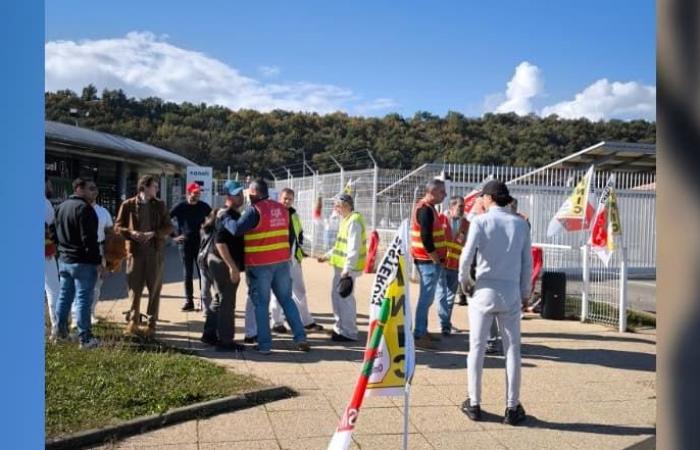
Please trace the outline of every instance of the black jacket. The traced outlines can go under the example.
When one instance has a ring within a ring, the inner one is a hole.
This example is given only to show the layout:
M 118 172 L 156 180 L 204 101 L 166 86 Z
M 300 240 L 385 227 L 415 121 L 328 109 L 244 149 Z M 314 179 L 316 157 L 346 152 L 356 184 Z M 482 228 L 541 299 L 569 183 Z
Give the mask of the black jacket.
M 68 263 L 101 264 L 101 258 L 97 238 L 98 220 L 97 215 L 92 206 L 83 198 L 76 196 L 71 196 L 58 206 L 55 223 L 59 257 L 61 261 Z

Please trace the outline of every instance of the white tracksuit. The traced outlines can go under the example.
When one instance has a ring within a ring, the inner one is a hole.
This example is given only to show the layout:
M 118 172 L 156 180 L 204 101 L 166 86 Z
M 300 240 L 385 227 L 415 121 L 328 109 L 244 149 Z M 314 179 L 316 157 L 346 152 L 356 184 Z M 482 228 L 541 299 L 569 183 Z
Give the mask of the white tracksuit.
M 492 322 L 495 318 L 501 332 L 506 360 L 507 390 L 507 407 L 514 407 L 518 405 L 521 377 L 520 327 L 521 311 L 521 299 L 527 297 L 530 291 L 530 275 L 532 266 L 530 232 L 526 221 L 510 212 L 510 208 L 492 206 L 487 213 L 474 217 L 470 225 L 467 241 L 460 257 L 459 282 L 465 287 L 473 257 L 477 253 L 476 282 L 474 295 L 469 303 L 470 345 L 467 361 L 469 398 L 472 405 L 481 404 L 481 380 L 485 350 Z

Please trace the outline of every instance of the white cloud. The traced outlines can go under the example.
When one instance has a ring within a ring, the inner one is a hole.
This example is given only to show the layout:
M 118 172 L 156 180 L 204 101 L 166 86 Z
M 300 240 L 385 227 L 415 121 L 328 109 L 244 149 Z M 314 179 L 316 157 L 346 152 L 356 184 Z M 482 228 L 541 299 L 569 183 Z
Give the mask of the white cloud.
M 91 83 L 98 88 L 123 89 L 127 95 L 138 97 L 156 96 L 171 101 L 216 104 L 235 109 L 245 108 L 267 111 L 278 109 L 294 111 L 313 111 L 321 113 L 353 109 L 359 98 L 350 89 L 333 85 L 308 82 L 274 83 L 265 83 L 242 74 L 233 67 L 202 53 L 177 47 L 148 32 L 132 32 L 121 38 L 79 41 L 52 41 L 45 44 L 45 90 L 70 89 L 79 93 L 83 87 Z M 387 99 L 376 99 L 374 105 L 381 105 Z
M 280 68 L 276 66 L 260 66 L 258 69 L 262 76 L 265 77 L 274 77 L 278 76 L 281 72 Z
M 499 113 L 514 112 L 519 115 L 526 115 L 533 112 L 532 99 L 543 91 L 543 82 L 540 69 L 536 66 L 526 61 L 519 64 L 516 68 L 513 76 L 507 84 L 507 88 L 505 93 L 505 97 L 501 94 L 488 95 L 485 101 L 485 109 Z
M 584 117 L 594 121 L 614 118 L 621 119 L 640 119 L 655 120 L 656 114 L 656 87 L 644 85 L 636 82 L 610 82 L 606 79 L 602 79 L 595 82 L 576 95 L 573 100 L 562 102 L 543 108 L 541 115 L 546 116 L 555 114 L 563 118 L 577 118 Z
M 390 98 L 378 98 L 367 103 L 361 103 L 355 106 L 355 111 L 361 115 L 365 115 L 382 111 L 387 112 L 388 110 L 395 109 L 401 105 L 394 100 Z

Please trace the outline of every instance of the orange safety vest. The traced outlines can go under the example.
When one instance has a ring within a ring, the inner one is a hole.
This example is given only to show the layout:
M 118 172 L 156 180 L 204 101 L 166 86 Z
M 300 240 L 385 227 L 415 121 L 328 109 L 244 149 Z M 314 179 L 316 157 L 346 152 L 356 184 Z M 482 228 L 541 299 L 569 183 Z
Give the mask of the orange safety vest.
M 258 211 L 259 221 L 256 227 L 244 234 L 244 266 L 263 266 L 288 261 L 290 257 L 289 236 L 289 212 L 284 205 L 273 200 L 265 199 L 251 205 Z
M 430 256 L 423 246 L 422 240 L 420 235 L 421 231 L 421 227 L 417 220 L 417 210 L 424 206 L 428 206 L 434 215 L 432 234 L 434 245 L 440 259 L 444 259 L 446 256 L 445 231 L 440 222 L 438 214 L 433 205 L 421 199 L 416 205 L 412 213 L 411 230 L 411 247 L 410 251 L 413 258 L 417 260 L 431 260 Z
M 439 218 L 445 230 L 447 252 L 445 265 L 446 269 L 455 270 L 459 270 L 459 259 L 463 248 L 464 242 L 458 242 L 458 240 L 453 237 L 451 226 L 451 219 L 447 216 L 440 213 Z M 466 236 L 468 228 L 468 223 L 464 218 L 460 218 L 460 227 L 457 234 L 462 233 Z

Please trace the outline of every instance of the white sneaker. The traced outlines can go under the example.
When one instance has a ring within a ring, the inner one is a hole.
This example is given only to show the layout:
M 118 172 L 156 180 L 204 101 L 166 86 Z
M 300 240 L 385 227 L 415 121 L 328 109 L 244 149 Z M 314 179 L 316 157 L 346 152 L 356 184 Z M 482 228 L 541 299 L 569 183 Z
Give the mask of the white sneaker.
M 93 316 L 91 318 L 91 325 L 95 325 L 99 323 L 99 319 L 97 317 Z
M 80 343 L 79 348 L 82 349 L 90 349 L 98 347 L 100 345 L 100 341 L 96 338 L 95 337 L 91 337 L 88 341 L 82 342 Z

